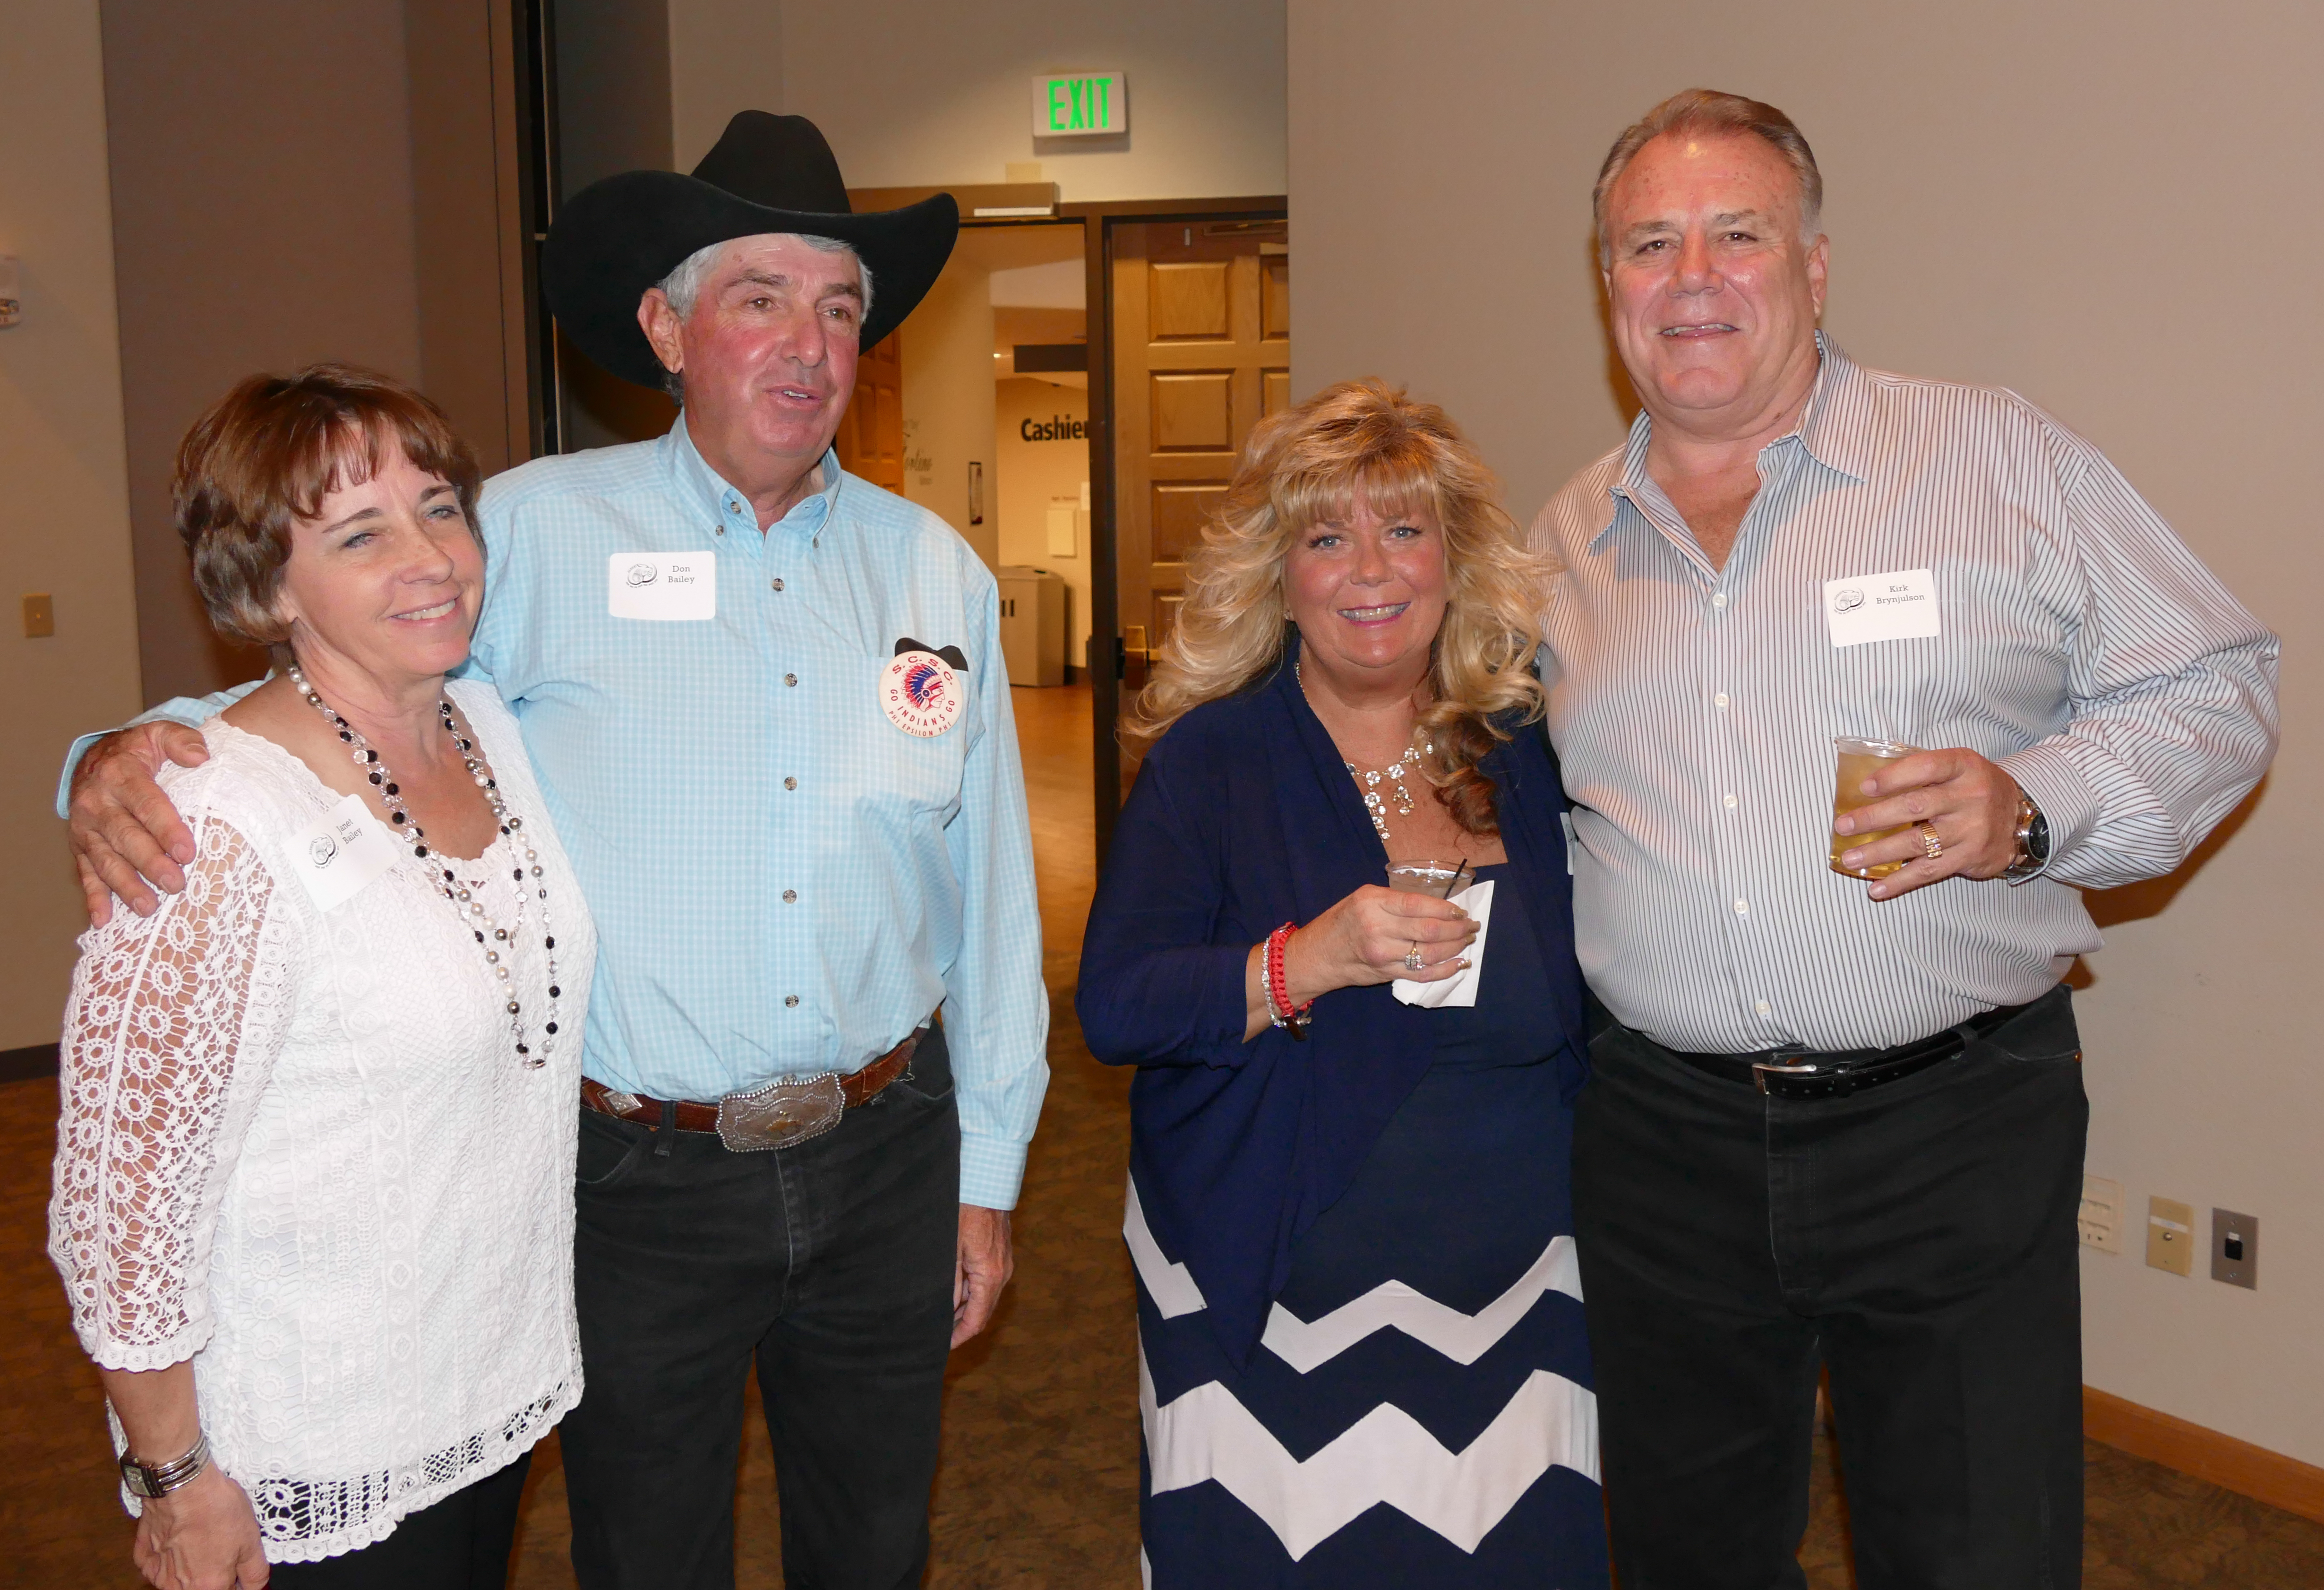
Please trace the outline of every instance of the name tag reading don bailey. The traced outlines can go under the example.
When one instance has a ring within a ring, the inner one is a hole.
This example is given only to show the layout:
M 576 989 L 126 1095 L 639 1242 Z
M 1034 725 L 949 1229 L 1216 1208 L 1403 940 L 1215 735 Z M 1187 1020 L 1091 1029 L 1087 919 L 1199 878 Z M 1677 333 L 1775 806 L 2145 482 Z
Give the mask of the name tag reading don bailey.
M 1938 636 L 1941 633 L 1940 613 L 1931 570 L 1923 569 L 1854 577 L 1824 583 L 1824 608 L 1834 648 L 1874 642 Z
M 348 795 L 290 840 L 290 853 L 300 881 L 318 910 L 327 912 L 346 902 L 393 866 L 404 848 L 370 812 L 360 796 Z
M 608 613 L 612 617 L 647 621 L 705 621 L 715 618 L 716 554 L 701 551 L 682 553 L 655 552 L 613 553 L 608 560 Z

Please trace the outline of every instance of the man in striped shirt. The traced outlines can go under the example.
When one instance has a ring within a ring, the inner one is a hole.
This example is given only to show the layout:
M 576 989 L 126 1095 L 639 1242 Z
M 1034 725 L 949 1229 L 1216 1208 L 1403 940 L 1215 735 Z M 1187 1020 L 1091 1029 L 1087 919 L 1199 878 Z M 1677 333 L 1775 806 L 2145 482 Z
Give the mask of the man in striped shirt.
M 1826 1366 L 1840 1426 L 1858 1576 L 1867 1583 L 2025 1587 L 2078 1583 L 2081 1513 L 2077 1211 L 2087 1111 L 2065 971 L 2100 942 L 2078 892 L 2168 873 L 2255 783 L 2273 753 L 2276 645 L 2093 447 L 2012 393 L 1865 371 L 1818 333 L 1827 262 L 1813 155 L 1780 110 L 1731 96 L 1691 90 L 1659 106 L 1614 145 L 1597 185 L 1597 222 L 1616 346 L 1644 406 L 1626 446 L 1582 472 L 1542 512 L 1535 539 L 1563 564 L 1549 614 L 1550 726 L 1575 806 L 1577 944 L 1603 1017 L 1576 1126 L 1577 1237 L 1591 1320 L 1616 1560 L 1626 1590 L 1797 1585 L 1816 1375 Z M 1932 746 L 1885 766 L 1851 817 L 1832 818 L 1835 735 Z

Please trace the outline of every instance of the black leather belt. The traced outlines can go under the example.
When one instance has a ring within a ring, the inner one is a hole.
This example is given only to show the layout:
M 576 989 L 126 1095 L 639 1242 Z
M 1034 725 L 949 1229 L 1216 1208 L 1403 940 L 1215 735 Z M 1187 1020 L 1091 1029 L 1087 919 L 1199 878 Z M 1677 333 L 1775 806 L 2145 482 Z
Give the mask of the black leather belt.
M 1715 1077 L 1757 1087 L 1765 1096 L 1787 1100 L 1815 1100 L 1840 1097 L 1900 1080 L 1962 1054 L 1968 1037 L 1985 1037 L 2028 1008 L 2022 1004 L 1992 1009 L 1965 1022 L 1923 1039 L 1885 1049 L 1818 1052 L 1790 1047 L 1741 1055 L 1694 1053 L 1665 1050 L 1682 1062 Z

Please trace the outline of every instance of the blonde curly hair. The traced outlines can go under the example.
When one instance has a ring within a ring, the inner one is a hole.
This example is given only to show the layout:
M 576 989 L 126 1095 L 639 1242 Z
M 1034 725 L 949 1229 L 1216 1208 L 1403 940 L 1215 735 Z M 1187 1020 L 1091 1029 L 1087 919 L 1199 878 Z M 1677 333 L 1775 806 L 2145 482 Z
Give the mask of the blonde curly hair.
M 1430 775 L 1441 800 L 1468 832 L 1489 835 L 1499 828 L 1493 787 L 1476 765 L 1509 731 L 1495 719 L 1531 722 L 1544 712 L 1544 693 L 1530 667 L 1541 639 L 1538 613 L 1554 565 L 1525 547 L 1515 522 L 1499 504 L 1498 481 L 1443 411 L 1375 378 L 1338 384 L 1254 428 L 1230 486 L 1187 563 L 1184 599 L 1151 678 L 1122 726 L 1126 741 L 1148 745 L 1195 706 L 1242 692 L 1272 672 L 1284 654 L 1287 613 L 1282 574 L 1289 550 L 1314 523 L 1342 520 L 1360 501 L 1382 517 L 1431 508 L 1442 529 L 1449 585 L 1447 610 L 1432 646 L 1429 682 L 1434 699 L 1419 716 L 1442 762 Z

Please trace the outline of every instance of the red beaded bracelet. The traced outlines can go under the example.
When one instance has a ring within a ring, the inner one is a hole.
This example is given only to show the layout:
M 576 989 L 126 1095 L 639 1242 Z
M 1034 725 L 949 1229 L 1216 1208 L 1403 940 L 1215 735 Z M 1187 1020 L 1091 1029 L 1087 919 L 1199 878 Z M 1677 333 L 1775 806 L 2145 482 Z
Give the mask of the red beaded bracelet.
M 1305 1040 L 1314 1003 L 1312 1000 L 1294 1007 L 1289 1000 L 1285 966 L 1285 953 L 1289 938 L 1299 929 L 1296 923 L 1286 922 L 1273 931 L 1266 942 L 1264 956 L 1264 987 L 1273 1026 L 1288 1029 L 1296 1040 Z

